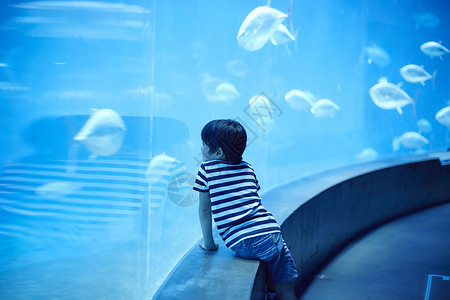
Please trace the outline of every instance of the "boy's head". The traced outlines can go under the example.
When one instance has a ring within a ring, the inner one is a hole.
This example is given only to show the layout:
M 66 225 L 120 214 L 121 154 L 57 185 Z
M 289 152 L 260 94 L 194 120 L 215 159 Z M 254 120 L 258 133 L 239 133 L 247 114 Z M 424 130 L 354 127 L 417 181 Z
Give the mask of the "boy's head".
M 246 147 L 247 137 L 244 127 L 237 121 L 229 119 L 220 119 L 211 121 L 204 126 L 201 133 L 201 137 L 204 145 L 206 145 L 209 149 L 209 154 L 222 153 L 226 161 L 233 163 L 240 163 L 242 160 L 242 155 Z

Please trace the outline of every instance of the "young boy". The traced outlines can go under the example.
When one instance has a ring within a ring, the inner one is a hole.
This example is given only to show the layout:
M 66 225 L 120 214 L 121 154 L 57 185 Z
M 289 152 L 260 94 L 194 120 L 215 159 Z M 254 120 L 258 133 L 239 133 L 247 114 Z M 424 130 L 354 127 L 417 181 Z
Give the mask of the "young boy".
M 200 167 L 193 189 L 199 192 L 199 217 L 204 240 L 199 246 L 206 251 L 213 251 L 218 249 L 212 234 L 212 216 L 213 216 L 219 233 L 227 247 L 243 258 L 260 260 L 266 263 L 270 283 L 280 299 L 296 299 L 292 285 L 291 280 L 298 277 L 296 267 L 289 250 L 281 235 L 280 227 L 272 215 L 261 205 L 261 199 L 257 193 L 260 187 L 252 166 L 241 159 L 246 146 L 247 138 L 245 130 L 241 124 L 233 120 L 214 120 L 207 123 L 200 134 L 203 142 L 202 153 L 204 161 Z

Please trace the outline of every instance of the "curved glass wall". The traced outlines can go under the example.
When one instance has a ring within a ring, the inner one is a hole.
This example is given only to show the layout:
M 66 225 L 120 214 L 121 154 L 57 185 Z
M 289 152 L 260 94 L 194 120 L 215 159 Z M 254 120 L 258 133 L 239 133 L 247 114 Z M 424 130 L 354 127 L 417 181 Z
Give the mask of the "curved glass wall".
M 445 151 L 450 145 L 450 73 L 448 6 L 442 1 L 385 0 L 381 1 L 180 1 L 129 1 L 5 1 L 1 2 L 0 89 L 1 139 L 0 220 L 0 299 L 54 298 L 59 299 L 142 299 L 151 297 L 178 261 L 200 237 L 195 195 L 190 188 L 200 162 L 200 131 L 208 121 L 218 118 L 238 119 L 246 128 L 249 138 L 244 158 L 254 166 L 263 192 L 294 179 L 324 170 L 376 159 L 434 151 Z

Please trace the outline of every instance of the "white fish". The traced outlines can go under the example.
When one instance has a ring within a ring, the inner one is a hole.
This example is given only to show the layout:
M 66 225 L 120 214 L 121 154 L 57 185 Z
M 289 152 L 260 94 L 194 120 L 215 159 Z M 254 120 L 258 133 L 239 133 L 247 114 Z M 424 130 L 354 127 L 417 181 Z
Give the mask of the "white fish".
M 227 102 L 231 101 L 240 96 L 239 92 L 237 90 L 234 85 L 228 82 L 221 82 L 216 88 L 216 92 L 218 97 L 223 98 L 223 101 Z
M 435 118 L 439 123 L 445 126 L 450 129 L 450 106 L 448 106 L 441 109 L 436 113 Z
M 238 45 L 249 51 L 255 51 L 260 49 L 267 43 L 279 26 L 287 16 L 287 15 L 277 10 L 267 6 L 261 6 L 256 8 L 245 18 L 237 34 Z
M 53 182 L 47 183 L 40 186 L 36 188 L 35 192 L 39 195 L 50 199 L 58 199 L 66 196 L 73 193 L 80 188 L 77 184 L 71 182 L 61 181 L 55 181 Z
M 245 76 L 248 72 L 248 68 L 245 63 L 237 59 L 233 59 L 235 60 L 231 60 L 226 63 L 226 68 L 229 73 L 235 76 L 240 77 Z
M 436 56 L 441 58 L 440 59 L 442 60 L 442 56 L 449 52 L 449 50 L 445 47 L 439 43 L 432 41 L 424 43 L 420 46 L 421 51 L 432 58 Z
M 415 64 L 408 64 L 410 65 L 406 65 L 400 69 L 400 73 L 403 78 L 407 81 L 411 83 L 419 83 L 419 82 L 423 85 L 425 85 L 425 81 L 430 79 L 434 79 L 436 72 L 434 72 L 433 76 L 428 73 L 424 68 L 423 66 L 413 65 Z
M 228 104 L 236 98 L 240 96 L 239 92 L 236 89 L 231 83 L 222 80 L 217 78 L 206 76 L 202 82 L 202 91 L 206 99 L 211 102 L 223 102 Z
M 372 99 L 377 106 L 383 109 L 396 109 L 399 114 L 402 114 L 402 107 L 411 104 L 415 104 L 411 97 L 398 86 L 388 82 L 385 78 L 380 78 L 379 82 L 370 88 L 369 93 Z
M 294 37 L 284 24 L 280 24 L 277 28 L 273 34 L 270 39 L 272 44 L 276 46 L 279 45 L 285 44 L 292 41 L 295 41 L 296 38 Z
M 312 105 L 311 110 L 311 111 L 317 118 L 334 117 L 334 113 L 339 110 L 340 110 L 340 108 L 337 104 L 332 101 L 328 99 L 320 99 Z
M 303 111 L 309 111 L 314 103 L 315 99 L 315 96 L 311 93 L 307 91 L 297 90 L 298 89 L 293 89 L 285 94 L 284 98 L 290 107 L 296 110 Z
M 425 137 L 418 133 L 416 132 L 410 131 L 404 133 L 399 137 L 395 137 L 393 141 L 393 147 L 394 151 L 398 151 L 401 145 L 409 149 L 419 149 L 424 146 L 430 143 L 429 142 Z
M 374 44 L 371 46 L 365 47 L 363 50 L 363 55 L 360 57 L 366 57 L 367 59 L 367 63 L 370 64 L 374 63 L 376 65 L 383 68 L 389 65 L 391 61 L 390 55 L 382 48 Z
M 224 81 L 217 78 L 211 77 L 207 74 L 203 76 L 205 77 L 202 81 L 202 92 L 205 97 L 208 101 L 214 102 L 218 102 L 223 101 L 217 95 L 216 89 L 219 84 Z
M 419 129 L 419 133 L 428 133 L 432 131 L 432 127 L 431 123 L 427 120 L 422 118 L 416 122 L 416 126 L 417 125 Z
M 427 12 L 423 13 L 420 13 L 413 15 L 413 18 L 416 23 L 415 29 L 416 28 L 417 30 L 420 26 L 430 28 L 436 27 L 440 22 L 440 19 L 435 15 L 431 13 Z
M 377 151 L 372 148 L 366 148 L 361 151 L 363 152 L 357 153 L 355 157 L 359 160 L 366 161 L 370 161 L 375 159 L 379 156 L 378 155 Z
M 79 133 L 72 139 L 82 142 L 93 155 L 109 156 L 115 154 L 120 148 L 122 144 L 126 130 L 125 125 L 120 115 L 116 112 L 110 109 L 102 109 L 96 110 L 94 112 L 81 129 Z

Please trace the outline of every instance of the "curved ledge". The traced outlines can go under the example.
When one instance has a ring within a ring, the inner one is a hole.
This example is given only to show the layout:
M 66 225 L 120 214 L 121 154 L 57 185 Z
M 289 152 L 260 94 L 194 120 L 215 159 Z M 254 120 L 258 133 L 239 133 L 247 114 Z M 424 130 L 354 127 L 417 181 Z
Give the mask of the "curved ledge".
M 274 189 L 262 195 L 263 203 L 274 215 L 282 227 L 283 236 L 290 249 L 301 275 L 294 283 L 296 294 L 300 295 L 315 272 L 348 243 L 377 226 L 413 212 L 450 201 L 450 165 L 442 165 L 440 160 L 449 159 L 449 153 L 437 153 L 375 162 L 338 169 L 300 179 Z M 205 253 L 196 245 L 190 250 L 174 269 L 154 296 L 154 299 L 178 299 L 187 297 L 191 299 L 264 299 L 264 267 L 257 262 L 238 258 L 221 243 L 218 252 Z M 215 239 L 220 242 L 217 232 Z

